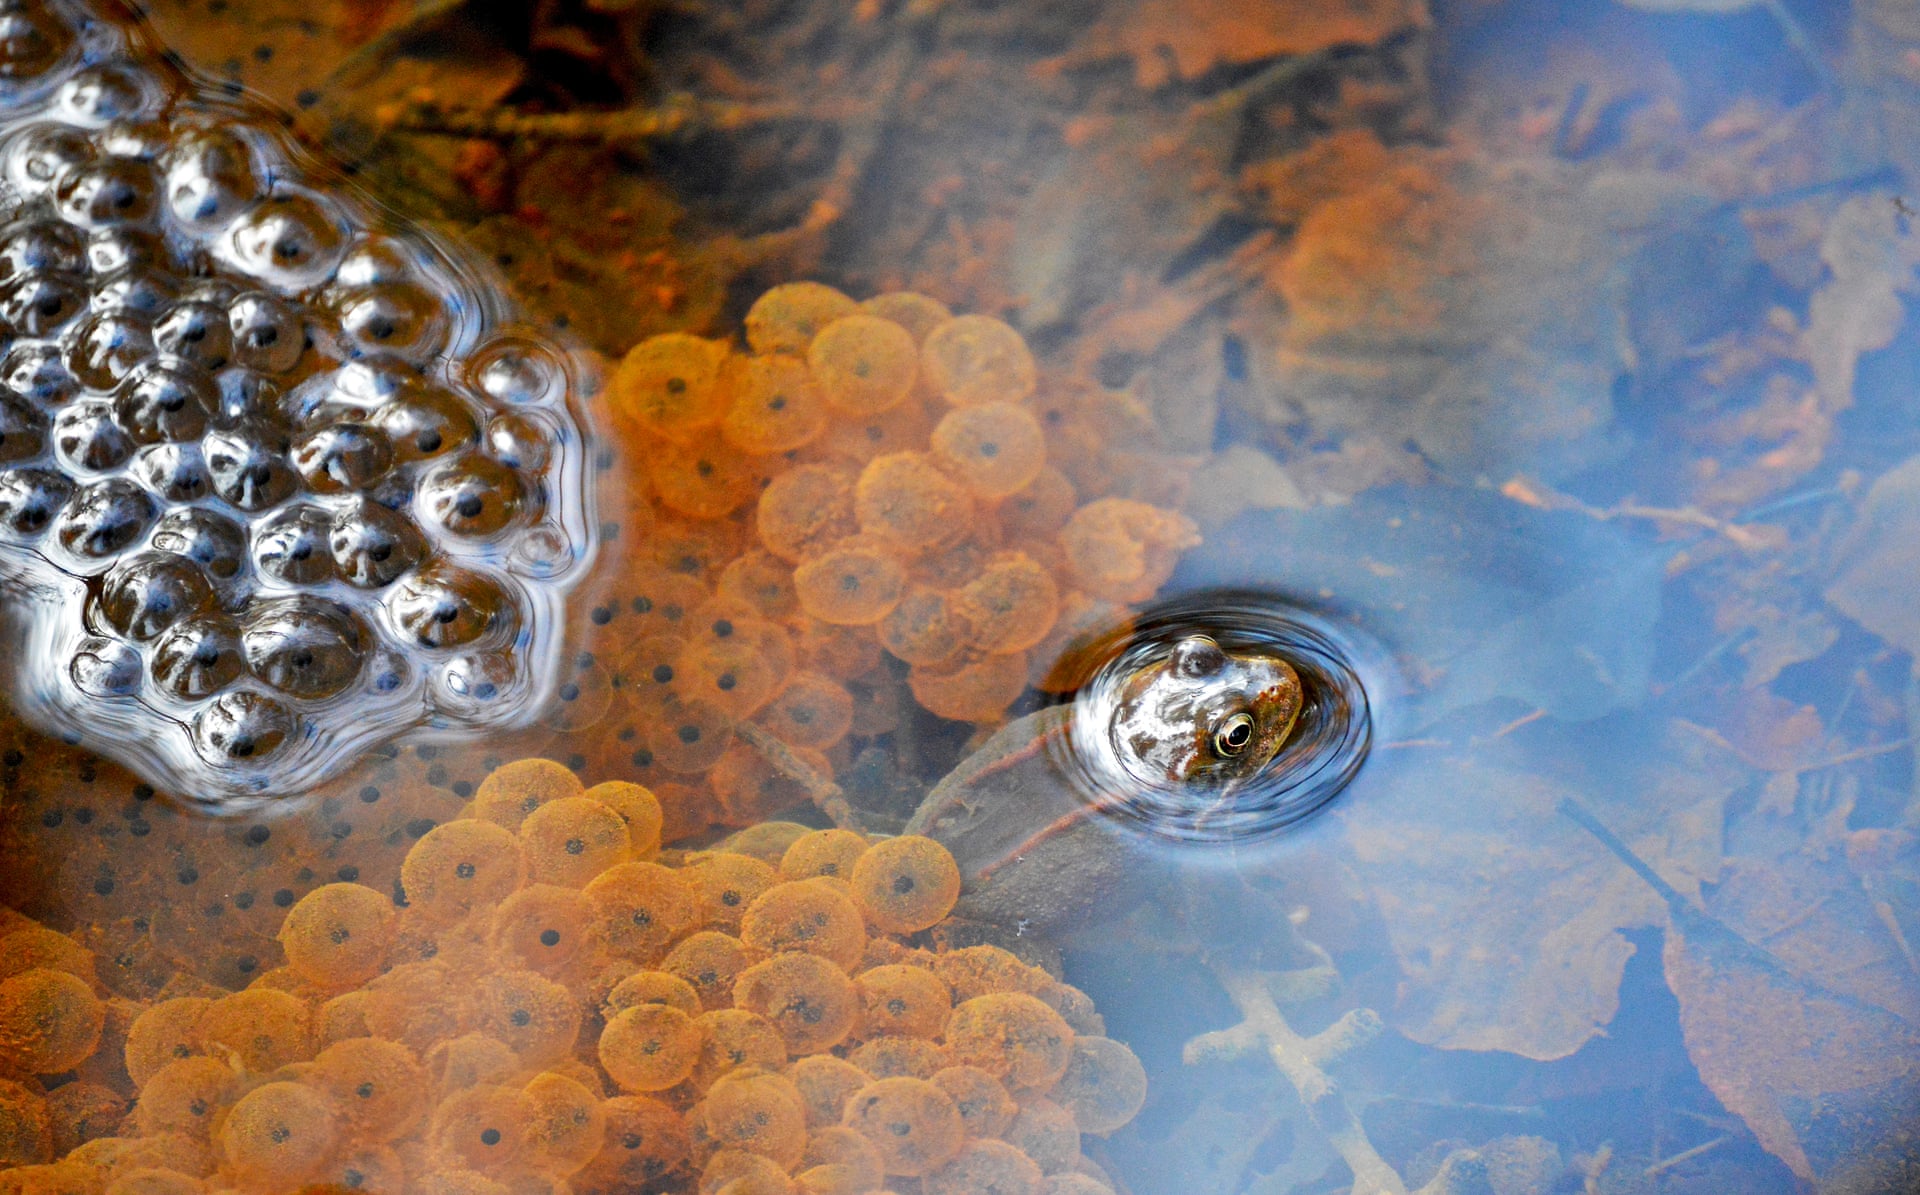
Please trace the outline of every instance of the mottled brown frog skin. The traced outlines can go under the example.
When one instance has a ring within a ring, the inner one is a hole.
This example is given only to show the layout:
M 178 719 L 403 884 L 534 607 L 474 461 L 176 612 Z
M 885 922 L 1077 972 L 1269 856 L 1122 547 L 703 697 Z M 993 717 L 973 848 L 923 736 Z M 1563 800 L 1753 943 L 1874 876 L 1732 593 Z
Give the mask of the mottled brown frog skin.
M 1095 816 L 1109 793 L 1090 800 L 1075 793 L 1061 764 L 1075 706 L 1047 708 L 1004 726 L 933 789 L 908 825 L 908 832 L 928 835 L 946 844 L 960 865 L 965 883 L 959 913 L 1013 927 L 1060 929 L 1086 923 L 1094 913 L 1114 913 L 1140 895 L 1141 860 L 1131 841 Z M 1296 723 L 1304 698 L 1294 668 L 1273 656 L 1227 653 L 1208 637 L 1192 636 L 1124 682 L 1107 733 L 1126 773 L 1192 784 L 1206 794 L 1228 795 L 1234 782 L 1256 773 L 1274 758 Z

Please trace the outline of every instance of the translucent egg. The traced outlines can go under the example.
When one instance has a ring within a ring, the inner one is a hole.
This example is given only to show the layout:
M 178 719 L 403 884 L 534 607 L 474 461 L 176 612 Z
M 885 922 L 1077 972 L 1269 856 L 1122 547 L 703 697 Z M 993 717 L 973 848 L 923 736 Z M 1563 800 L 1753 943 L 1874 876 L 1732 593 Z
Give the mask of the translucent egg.
M 1050 1175 L 1068 1173 L 1081 1162 L 1080 1135 L 1072 1113 L 1047 1097 L 1026 1098 L 1006 1131 L 1005 1139 Z
M 812 443 L 826 429 L 828 408 L 805 363 L 799 357 L 776 355 L 734 359 L 723 373 L 724 383 L 732 397 L 719 429 L 723 441 L 744 454 L 761 455 L 788 452 Z
M 910 664 L 936 668 L 952 661 L 973 640 L 973 629 L 959 609 L 957 602 L 944 591 L 925 586 L 915 586 L 907 591 L 901 600 L 879 625 L 878 632 L 881 644 L 898 659 Z
M 268 760 L 283 747 L 295 730 L 296 718 L 285 706 L 265 695 L 246 691 L 220 693 L 196 714 L 192 728 L 192 744 L 200 757 L 215 767 L 225 767 L 240 763 Z
M 428 1133 L 435 1152 L 448 1161 L 489 1174 L 507 1174 L 530 1159 L 534 1151 L 532 1136 L 536 1112 L 535 1102 L 522 1091 L 508 1086 L 482 1085 L 455 1092 L 443 1100 L 434 1111 Z
M 19 469 L 0 471 L 0 531 L 18 540 L 32 540 L 44 532 L 70 497 L 73 487 L 62 475 L 47 470 Z
M 361 984 L 384 970 L 393 941 L 396 915 L 391 898 L 370 888 L 353 882 L 323 885 L 304 896 L 289 910 L 279 936 L 290 966 L 301 976 L 322 988 L 336 990 Z
M 909 686 L 917 702 L 931 713 L 956 721 L 991 722 L 1001 719 L 1009 705 L 1026 689 L 1029 667 L 1024 653 L 980 654 L 965 652 L 955 661 L 938 669 L 917 667 L 909 672 Z
M 217 370 L 228 362 L 232 349 L 231 329 L 227 313 L 221 304 L 209 301 L 190 300 L 175 303 L 153 324 L 151 344 L 162 353 L 194 364 L 205 370 Z
M 859 1016 L 860 999 L 844 968 L 818 955 L 801 952 L 780 953 L 741 971 L 733 983 L 733 1004 L 763 1017 L 780 1031 L 788 1053 L 795 1055 L 819 1053 L 842 1043 L 853 1030 Z
M 254 988 L 220 997 L 204 1010 L 197 1029 L 201 1046 L 208 1055 L 226 1061 L 250 1074 L 265 1075 L 291 1063 L 306 1061 L 313 1056 L 309 1008 L 302 1000 L 284 991 L 266 988 Z
M 241 1181 L 271 1189 L 291 1189 L 318 1173 L 339 1140 L 333 1105 L 325 1096 L 296 1082 L 270 1082 L 252 1090 L 235 1103 L 219 1129 L 218 1144 L 227 1165 Z
M 537 1068 L 560 1061 L 571 1053 L 581 1025 L 582 1009 L 567 988 L 535 972 L 509 971 L 486 976 L 479 981 L 474 996 L 474 1028 L 509 1046 L 525 1068 Z
M 961 876 L 950 852 L 936 841 L 920 836 L 907 835 L 878 841 L 855 861 L 850 879 L 860 909 L 870 923 L 886 932 L 908 934 L 931 927 L 950 913 L 959 896 Z
M 949 1020 L 945 1036 L 955 1063 L 978 1067 L 1018 1089 L 1048 1090 L 1062 1076 L 1071 1060 L 1075 1035 L 1058 1013 L 1033 996 L 1018 992 L 997 992 L 976 996 L 956 1006 Z
M 643 742 L 653 764 L 667 771 L 687 775 L 701 774 L 712 768 L 732 743 L 734 719 L 723 710 L 704 700 L 682 700 L 672 697 L 648 712 L 641 728 Z
M 958 1154 L 965 1140 L 964 1124 L 948 1095 L 929 1081 L 905 1076 L 878 1080 L 864 1086 L 849 1097 L 843 1116 L 844 1123 L 862 1134 L 873 1145 L 887 1174 L 916 1178 L 938 1169 Z
M 721 1150 L 714 1153 L 701 1172 L 699 1188 L 701 1192 L 725 1193 L 729 1195 L 792 1195 L 793 1184 L 785 1168 L 767 1157 L 743 1150 Z
M 718 580 L 718 592 L 722 598 L 741 603 L 762 618 L 780 620 L 793 612 L 796 602 L 791 577 L 791 567 L 766 551 L 752 551 L 738 557 L 723 569 Z
M 609 1018 L 598 1042 L 598 1058 L 610 1077 L 626 1092 L 643 1093 L 665 1091 L 690 1077 L 701 1053 L 703 1034 L 696 1020 L 677 1008 L 659 1004 L 640 1004 L 622 1010 Z
M 580 796 L 586 791 L 576 774 L 560 763 L 548 759 L 528 758 L 502 764 L 481 780 L 474 794 L 473 816 L 516 831 L 534 810 L 555 799 Z
M 392 446 L 383 430 L 361 422 L 344 420 L 298 434 L 291 445 L 290 458 L 307 487 L 317 493 L 334 494 L 366 490 L 385 477 L 393 462 Z
M 163 184 L 166 208 L 176 221 L 194 229 L 215 229 L 232 220 L 258 196 L 260 189 L 252 157 L 244 141 L 221 129 L 197 129 L 171 146 L 164 156 Z
M 603 1146 L 607 1121 L 600 1096 L 581 1082 L 555 1071 L 546 1071 L 533 1077 L 522 1089 L 534 1106 L 532 1143 L 546 1173 L 562 1177 L 575 1174 L 593 1160 Z
M 952 1007 L 950 991 L 945 982 L 926 969 L 907 965 L 884 965 L 861 971 L 856 980 L 863 1002 L 862 1032 L 867 1036 L 892 1035 L 931 1039 L 943 1033 Z
M 1059 594 L 1053 575 L 1023 552 L 996 553 L 980 574 L 957 591 L 953 606 L 971 629 L 969 646 L 988 654 L 1021 652 L 1040 643 L 1051 630 L 1059 612 Z
M 922 1038 L 895 1036 L 870 1036 L 848 1054 L 848 1060 L 875 1079 L 905 1076 L 920 1079 L 929 1079 L 952 1061 L 941 1044 Z
M 425 1063 L 431 1078 L 436 1099 L 442 1101 L 454 1093 L 509 1083 L 520 1075 L 523 1069 L 520 1059 L 508 1045 L 486 1034 L 473 1031 L 446 1039 L 443 1028 L 442 1037 L 427 1050 Z
M 862 470 L 855 491 L 855 511 L 861 530 L 906 554 L 917 555 L 934 550 L 961 536 L 968 528 L 973 504 L 963 488 L 943 473 L 929 454 L 903 451 L 875 457 Z
M 612 866 L 627 862 L 632 857 L 632 842 L 626 822 L 612 808 L 582 795 L 548 802 L 527 816 L 518 833 L 533 882 L 579 888 Z
M 439 650 L 468 646 L 488 636 L 501 636 L 515 624 L 515 606 L 497 581 L 483 573 L 436 562 L 404 578 L 382 597 L 388 612 L 409 643 L 424 648 Z
M 849 972 L 863 955 L 867 932 L 858 907 L 832 885 L 804 879 L 775 884 L 753 900 L 741 920 L 741 939 L 752 948 L 770 953 L 800 951 L 820 956 Z
M 1200 542 L 1196 525 L 1184 515 L 1127 499 L 1107 498 L 1092 502 L 1076 511 L 1059 535 L 1078 588 L 1091 595 L 1124 604 L 1150 599 L 1171 575 L 1180 552 Z
M 157 512 L 152 498 L 129 479 L 114 478 L 77 487 L 53 521 L 52 532 L 61 547 L 74 556 L 90 561 L 107 561 L 136 542 L 152 523 Z
M 909 331 L 884 318 L 862 313 L 843 317 L 823 327 L 808 349 L 807 364 L 826 401 L 838 412 L 857 417 L 873 416 L 898 406 L 911 391 L 919 370 L 918 349 Z
M 551 976 L 561 974 L 590 944 L 594 922 L 592 906 L 581 893 L 573 889 L 537 883 L 517 892 L 498 905 L 490 920 L 489 941 L 504 965 L 519 967 Z
M 133 440 L 122 427 L 112 405 L 101 401 L 82 401 L 60 411 L 51 423 L 50 436 L 57 460 L 70 471 L 101 472 L 120 466 L 131 457 L 135 447 Z M 26 456 L 39 452 L 38 438 L 27 421 L 22 420 L 28 429 L 23 438 L 28 440 Z
M 801 564 L 794 572 L 795 591 L 801 608 L 811 617 L 827 623 L 849 626 L 868 626 L 880 621 L 900 602 L 907 581 L 901 563 L 890 551 L 877 545 L 853 538 Z
M 712 433 L 700 433 L 684 443 L 667 442 L 655 446 L 646 456 L 647 475 L 660 502 L 668 509 L 692 519 L 709 520 L 724 518 L 753 499 L 758 490 L 758 479 L 749 459 Z
M 67 361 L 73 376 L 90 389 L 104 391 L 113 389 L 153 354 L 155 347 L 152 328 L 148 321 L 135 314 L 120 312 L 100 312 L 87 318 L 72 333 Z
M 150 640 L 179 622 L 200 613 L 213 601 L 212 587 L 197 565 L 182 557 L 161 553 L 143 553 L 125 558 L 106 574 L 100 597 L 100 612 L 113 629 L 133 640 L 142 642 Z
M 494 537 L 510 527 L 528 503 L 525 488 L 517 473 L 505 465 L 476 453 L 438 461 L 420 477 L 418 502 L 426 520 L 453 535 L 471 538 Z
M 778 872 L 767 863 L 739 854 L 715 851 L 688 857 L 681 870 L 681 877 L 691 886 L 702 903 L 702 922 L 717 929 L 737 932 L 747 908 L 763 893 L 779 881 Z
M 153 1072 L 141 1086 L 138 1101 L 133 1110 L 133 1123 L 143 1135 L 178 1133 L 206 1141 L 223 1113 L 244 1090 L 240 1075 L 224 1063 L 212 1058 L 201 1056 L 176 1060 Z
M 302 291 L 328 279 L 346 251 L 348 233 L 343 218 L 327 203 L 315 197 L 293 193 L 265 200 L 234 222 L 228 241 L 236 266 L 261 282 L 285 291 Z
M 725 638 L 699 633 L 689 639 L 674 663 L 675 685 L 688 699 L 703 701 L 737 720 L 752 716 L 772 699 L 786 679 L 785 672 L 793 656 L 785 634 L 778 627 L 757 619 L 735 619 L 725 624 L 735 629 Z
M 659 849 L 664 818 L 660 803 L 653 793 L 644 786 L 626 780 L 609 780 L 589 788 L 584 795 L 613 809 L 627 827 L 633 858 L 643 860 L 653 857 Z
M 715 426 L 725 414 L 727 397 L 719 388 L 719 368 L 725 352 L 722 345 L 678 332 L 651 337 L 629 350 L 609 384 L 609 403 L 615 416 L 668 440 L 685 440 L 690 434 Z
M 738 976 L 754 962 L 757 956 L 735 937 L 715 930 L 703 930 L 690 935 L 673 947 L 659 963 L 659 969 L 680 978 L 691 986 L 701 998 L 703 1007 L 710 1012 L 734 1006 L 734 985 Z
M 605 1126 L 600 1150 L 581 1177 L 581 1185 L 587 1189 L 614 1190 L 639 1190 L 655 1185 L 687 1162 L 691 1149 L 684 1117 L 670 1105 L 644 1096 L 621 1096 L 606 1100 L 601 1106 Z
M 979 1067 L 960 1065 L 947 1067 L 935 1072 L 930 1081 L 947 1093 L 954 1102 L 970 1137 L 980 1139 L 1000 1137 L 1018 1112 L 1018 1106 L 1001 1081 Z
M 993 402 L 1017 403 L 1033 393 L 1037 379 L 1036 365 L 1021 335 L 1003 322 L 984 315 L 962 315 L 934 329 L 926 337 L 921 349 L 921 370 L 931 386 L 957 407 Z
M 1008 402 L 989 402 L 955 409 L 944 416 L 935 428 L 930 441 L 934 455 L 976 494 L 987 499 L 1005 498 L 1024 489 L 1038 477 L 1046 461 L 1046 439 L 1038 421 L 1025 408 Z
M 349 610 L 339 605 L 306 597 L 256 603 L 249 613 L 241 635 L 242 649 L 252 674 L 276 690 L 298 699 L 319 700 L 334 696 L 353 684 L 366 664 L 370 635 Z
M 55 1074 L 71 1069 L 86 1059 L 98 1044 L 105 1018 L 105 1010 L 86 981 L 66 972 L 34 967 L 0 982 L 0 1060 L 16 1073 L 36 1075 Z
M 741 1150 L 763 1156 L 789 1170 L 800 1162 L 806 1143 L 806 1125 L 801 1097 L 791 1082 L 780 1076 L 764 1074 L 734 1074 L 715 1082 L 700 1105 L 699 1119 L 705 1129 L 706 1143 L 721 1150 Z
M 1079 1132 L 1101 1135 L 1112 1133 L 1131 1121 L 1143 1108 L 1147 1092 L 1147 1077 L 1141 1062 L 1126 1045 L 1103 1036 L 1076 1035 L 1069 1064 L 1049 1095 L 1071 1113 Z
M 750 1068 L 774 1071 L 786 1066 L 788 1055 L 784 1039 L 777 1027 L 759 1015 L 745 1009 L 723 1008 L 704 1013 L 694 1021 L 702 1034 L 699 1059 L 695 1066 L 692 1082 L 696 1090 L 704 1091 L 725 1074 Z
M 425 1117 L 428 1082 L 426 1072 L 410 1049 L 400 1043 L 372 1037 L 361 1037 L 339 1042 L 317 1053 L 305 1080 L 330 1096 L 348 1131 L 363 1140 L 391 1142 L 410 1134 Z
M 844 1108 L 851 1095 L 871 1081 L 870 1077 L 842 1058 L 829 1054 L 815 1054 L 796 1059 L 786 1073 L 802 1096 L 808 1127 L 815 1130 L 841 1125 Z
M 584 894 L 594 909 L 597 932 L 609 951 L 618 957 L 647 965 L 664 957 L 669 945 L 701 921 L 702 904 L 699 893 L 683 881 L 678 870 L 642 862 L 629 862 L 608 868 L 585 886 Z
M 149 1077 L 168 1064 L 200 1053 L 198 1026 L 205 1010 L 213 1001 L 204 997 L 178 997 L 158 1002 L 143 1010 L 129 1026 L 124 1052 L 127 1071 L 136 1087 L 143 1087 Z
M 800 281 L 776 286 L 763 293 L 748 310 L 744 320 L 747 341 L 753 352 L 761 354 L 782 353 L 805 354 L 814 338 L 827 324 L 858 311 L 858 305 L 842 292 L 816 282 Z
M 922 340 L 936 328 L 952 319 L 952 313 L 946 305 L 928 296 L 912 292 L 897 291 L 878 294 L 860 303 L 861 310 L 897 324 L 909 332 L 916 341 Z
M 401 881 L 410 907 L 438 923 L 450 923 L 478 909 L 492 907 L 517 890 L 525 879 L 526 863 L 517 839 L 510 831 L 489 821 L 457 820 L 434 827 L 409 850 L 401 868 Z
M 236 523 L 212 511 L 199 508 L 170 510 L 155 523 L 149 542 L 155 550 L 179 555 L 194 561 L 215 581 L 229 581 L 239 574 L 247 558 L 247 533 Z
M 793 564 L 813 557 L 857 530 L 853 508 L 854 474 L 833 465 L 808 464 L 789 469 L 772 478 L 758 500 L 756 524 L 760 540 L 770 553 Z
M 876 1189 L 882 1185 L 884 1174 L 878 1154 L 861 1134 L 838 1124 L 838 1116 L 829 1127 L 813 1127 L 808 1136 L 800 1166 L 805 1170 L 817 1167 L 835 1167 L 842 1189 L 856 1192 Z

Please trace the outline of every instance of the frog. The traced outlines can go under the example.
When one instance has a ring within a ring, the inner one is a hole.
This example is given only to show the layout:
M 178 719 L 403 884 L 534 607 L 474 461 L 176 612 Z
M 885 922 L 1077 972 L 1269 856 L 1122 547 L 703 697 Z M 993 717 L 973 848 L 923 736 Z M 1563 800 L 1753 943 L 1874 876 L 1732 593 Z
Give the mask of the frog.
M 1161 872 L 1150 836 L 1115 824 L 1132 789 L 1150 788 L 1206 805 L 1231 803 L 1236 790 L 1270 766 L 1294 733 L 1306 701 L 1299 672 L 1283 658 L 1265 651 L 1228 651 L 1210 636 L 1195 633 L 1179 638 L 1164 655 L 1150 658 L 1119 680 L 1110 700 L 1049 706 L 1005 724 L 934 786 L 911 816 L 905 832 L 930 837 L 946 846 L 960 867 L 964 889 L 955 913 L 967 919 L 1048 934 L 1082 928 L 1097 913 L 1117 915 L 1146 895 Z M 1074 766 L 1091 748 L 1108 766 L 1092 770 Z

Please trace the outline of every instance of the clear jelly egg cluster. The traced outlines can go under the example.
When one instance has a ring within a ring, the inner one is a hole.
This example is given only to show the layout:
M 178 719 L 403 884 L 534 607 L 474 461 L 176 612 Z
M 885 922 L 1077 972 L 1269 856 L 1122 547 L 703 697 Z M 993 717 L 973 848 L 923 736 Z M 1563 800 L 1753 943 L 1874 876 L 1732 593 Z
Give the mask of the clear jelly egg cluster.
M 317 886 L 282 911 L 277 931 L 286 962 L 229 991 L 182 976 L 150 996 L 115 990 L 116 970 L 73 939 L 5 912 L 0 939 L 0 1191 L 152 1195 L 358 1191 L 391 1195 L 624 1195 L 629 1192 L 840 1195 L 885 1191 L 946 1195 L 1112 1195 L 1106 1173 L 1082 1153 L 1083 1135 L 1112 1133 L 1141 1110 L 1147 1083 L 1138 1058 L 1112 1038 L 1085 994 L 994 946 L 949 947 L 945 929 L 961 883 L 953 858 L 935 841 L 768 823 L 699 853 L 659 849 L 663 810 L 648 788 L 618 780 L 588 788 L 566 767 L 531 758 L 495 770 L 462 813 L 422 835 L 406 854 L 398 897 L 352 881 Z
M 377 213 L 299 155 L 272 113 L 230 99 L 167 67 L 137 33 L 58 0 L 28 1 L 0 11 L 0 571 L 25 593 L 26 638 L 15 685 L 36 718 L 121 760 L 184 798 L 213 801 L 298 791 L 342 767 L 363 748 L 418 726 L 455 733 L 524 722 L 554 685 L 563 589 L 591 553 L 593 535 L 571 363 L 553 344 L 510 326 L 499 288 L 441 240 Z

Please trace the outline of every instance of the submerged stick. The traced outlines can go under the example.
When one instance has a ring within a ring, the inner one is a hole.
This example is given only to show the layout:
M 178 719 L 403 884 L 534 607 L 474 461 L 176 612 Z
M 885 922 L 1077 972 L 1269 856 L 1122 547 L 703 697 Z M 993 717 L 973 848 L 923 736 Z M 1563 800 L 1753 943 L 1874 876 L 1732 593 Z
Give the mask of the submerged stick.
M 763 728 L 750 722 L 740 722 L 734 728 L 735 736 L 762 756 L 768 764 L 786 778 L 800 785 L 810 799 L 838 828 L 860 831 L 859 823 L 841 788 L 798 757 L 784 742 Z

